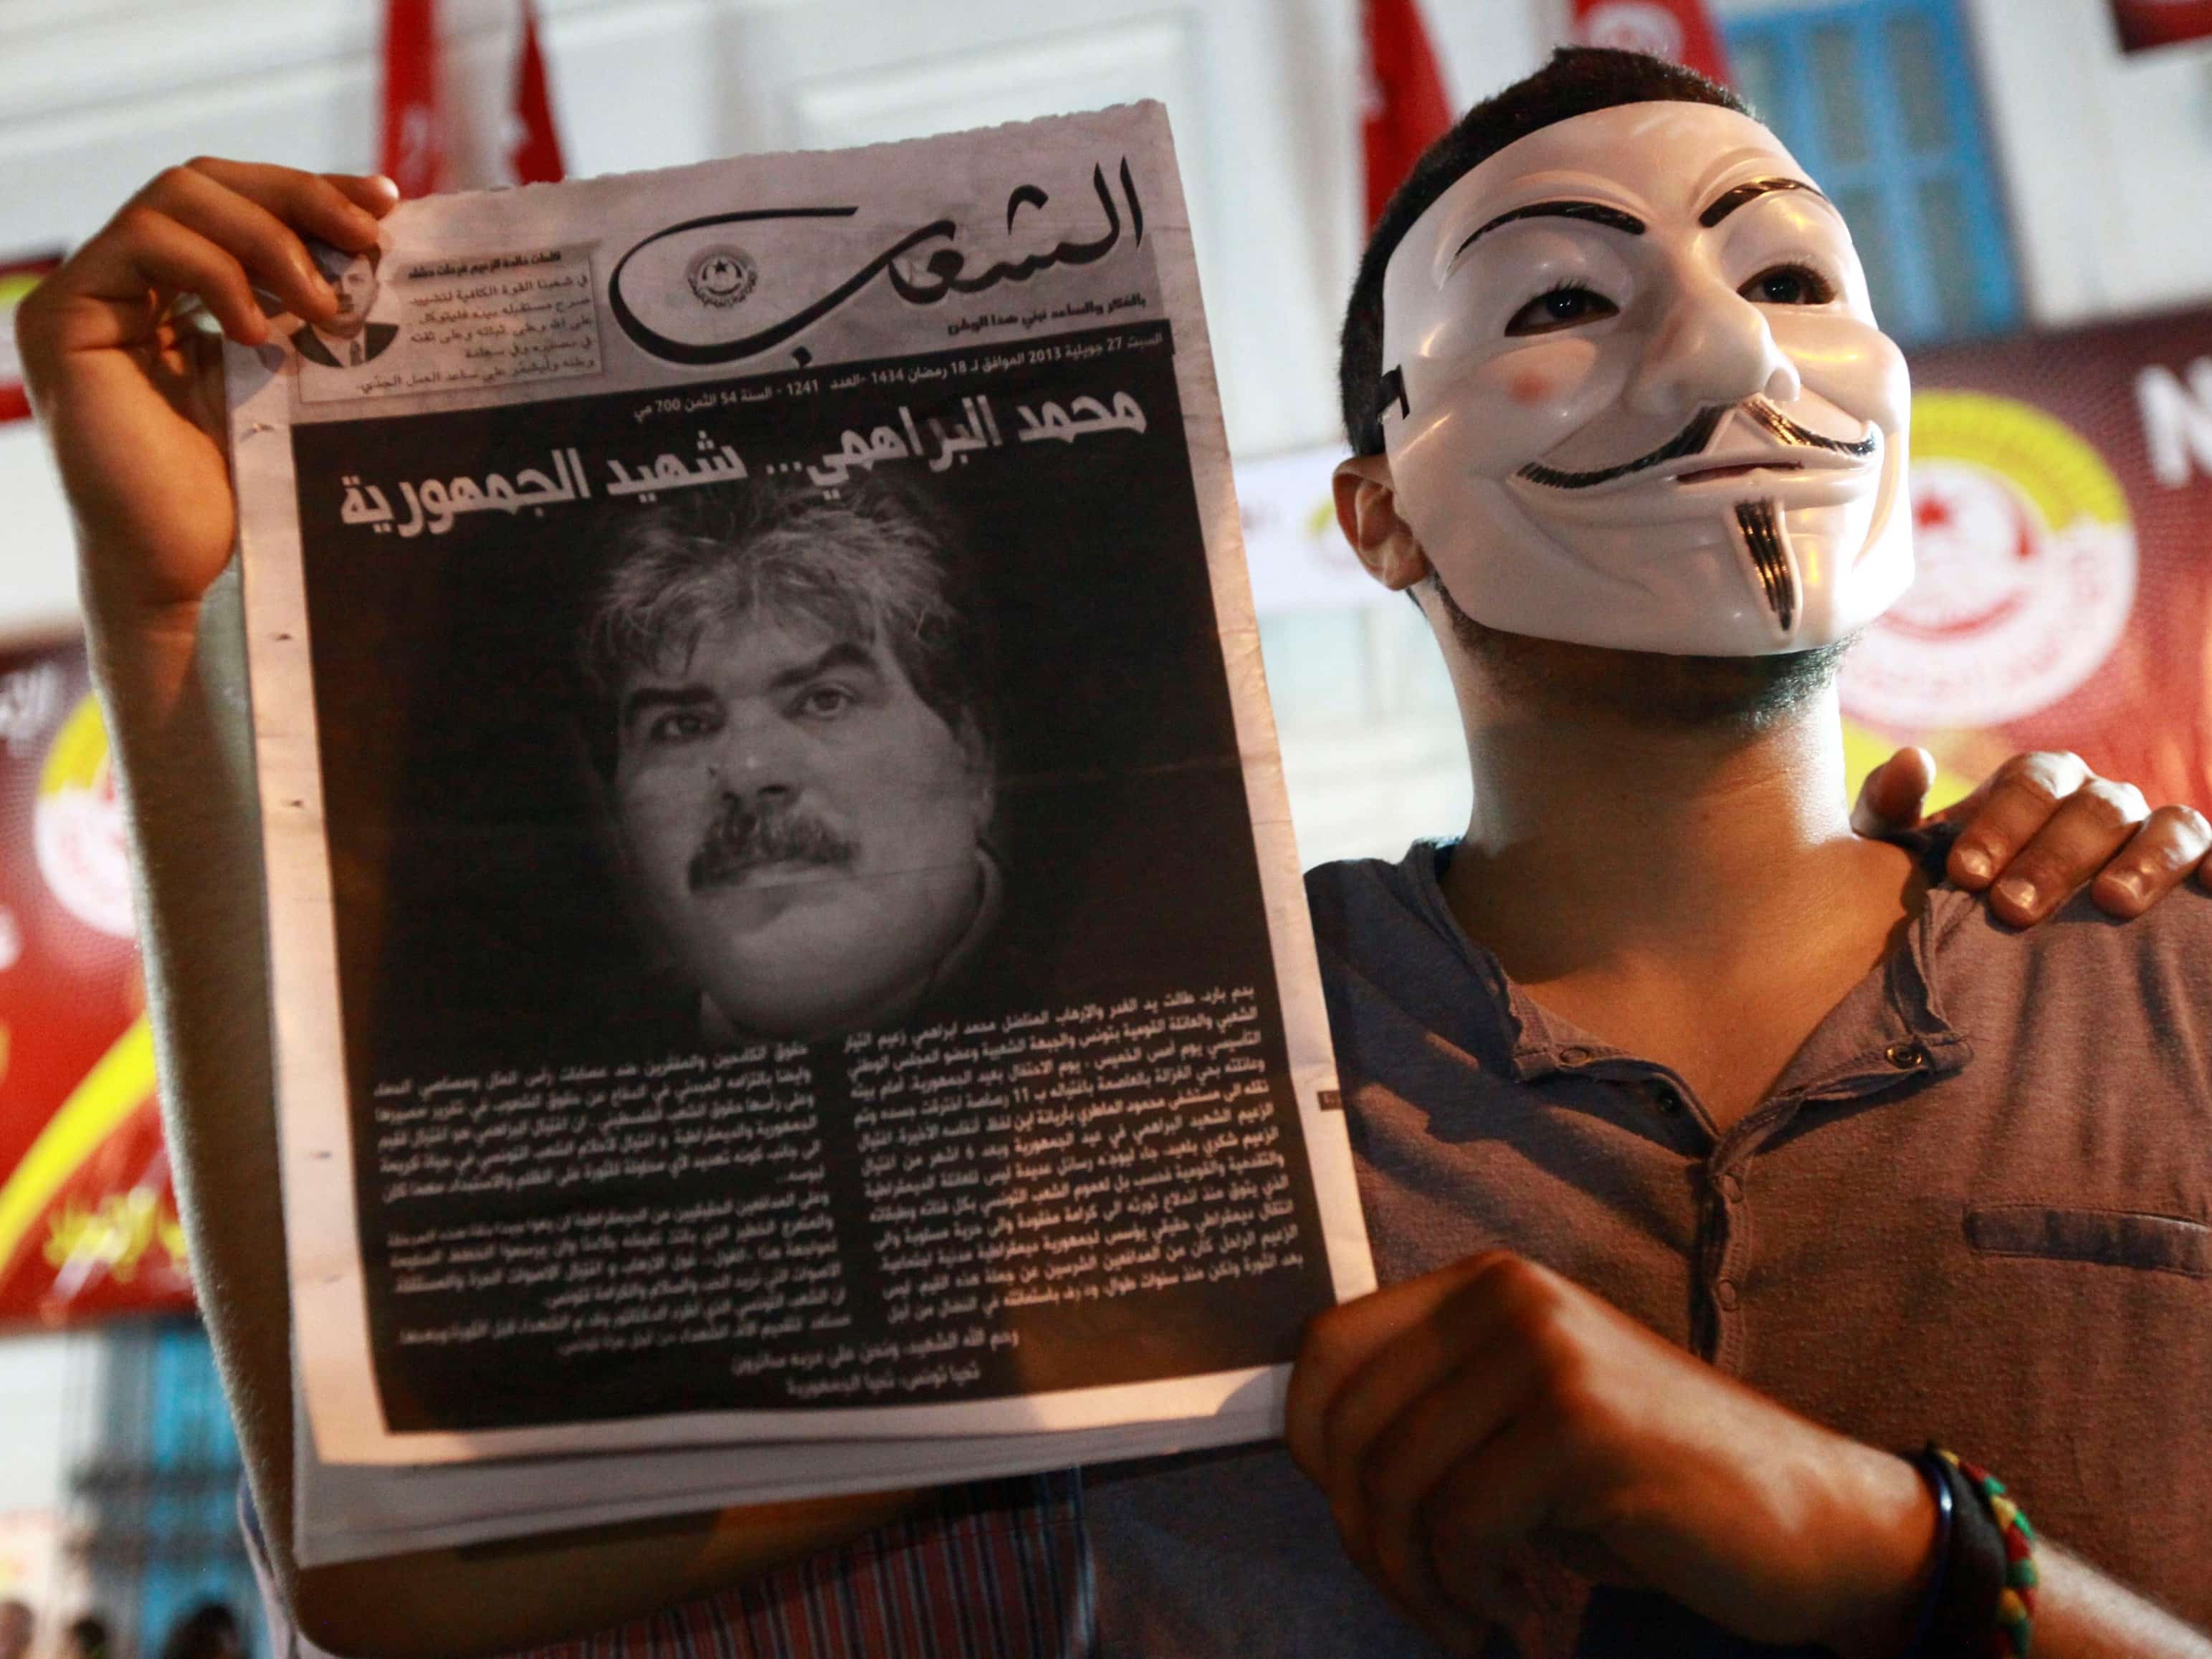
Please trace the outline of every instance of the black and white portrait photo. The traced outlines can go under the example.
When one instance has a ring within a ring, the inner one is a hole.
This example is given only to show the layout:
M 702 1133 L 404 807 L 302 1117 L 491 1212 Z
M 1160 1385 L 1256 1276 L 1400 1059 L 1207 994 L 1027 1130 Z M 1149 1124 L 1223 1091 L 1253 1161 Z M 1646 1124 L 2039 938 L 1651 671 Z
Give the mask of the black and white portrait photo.
M 915 498 L 872 483 L 842 499 L 777 486 L 692 490 L 619 523 L 585 622 L 583 667 L 594 699 L 594 758 L 606 795 L 623 884 L 647 946 L 697 998 L 701 1038 L 712 1043 L 759 1038 L 810 1040 L 923 1018 L 979 966 L 1004 901 L 1004 875 L 990 836 L 996 800 L 992 715 L 979 678 L 983 632 L 949 526 Z
M 289 336 L 302 362 L 330 369 L 357 368 L 376 361 L 392 345 L 398 331 L 397 324 L 370 320 L 380 291 L 379 270 L 382 250 L 373 245 L 362 252 L 351 254 L 317 241 L 310 252 L 337 298 L 337 311 L 329 321 L 319 324 L 302 323 Z

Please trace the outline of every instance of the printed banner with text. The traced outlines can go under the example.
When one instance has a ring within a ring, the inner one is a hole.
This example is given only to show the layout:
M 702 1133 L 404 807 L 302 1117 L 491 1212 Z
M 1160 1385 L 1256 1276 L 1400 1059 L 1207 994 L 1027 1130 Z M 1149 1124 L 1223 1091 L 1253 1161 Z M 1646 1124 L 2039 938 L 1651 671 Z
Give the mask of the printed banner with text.
M 1974 779 L 2021 748 L 2073 749 L 2103 775 L 2138 783 L 2148 797 L 2212 809 L 2212 313 L 2202 311 L 1922 352 L 1913 356 L 1912 496 L 1917 575 L 1906 597 L 1869 631 L 1846 662 L 1844 710 L 1863 735 L 1862 758 L 1903 740 L 1924 743 L 1954 779 Z
M 90 689 L 84 646 L 71 639 L 0 650 L 0 1322 L 65 1323 L 106 1315 L 190 1308 L 192 1293 L 161 1131 L 132 912 L 130 872 L 103 722 Z

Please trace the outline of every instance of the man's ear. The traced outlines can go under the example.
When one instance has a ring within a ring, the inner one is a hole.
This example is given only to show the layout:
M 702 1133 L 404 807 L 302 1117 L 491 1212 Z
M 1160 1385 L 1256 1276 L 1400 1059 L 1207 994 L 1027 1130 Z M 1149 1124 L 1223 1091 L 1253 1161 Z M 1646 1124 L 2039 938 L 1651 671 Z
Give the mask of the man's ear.
M 1400 514 L 1388 457 L 1375 455 L 1348 458 L 1335 468 L 1333 483 L 1337 518 L 1343 534 L 1370 575 L 1394 592 L 1408 589 L 1431 574 L 1431 568 L 1408 522 Z
M 975 788 L 975 820 L 978 836 L 988 836 L 996 814 L 996 778 L 995 760 L 991 745 L 973 715 L 963 714 L 954 732 Z

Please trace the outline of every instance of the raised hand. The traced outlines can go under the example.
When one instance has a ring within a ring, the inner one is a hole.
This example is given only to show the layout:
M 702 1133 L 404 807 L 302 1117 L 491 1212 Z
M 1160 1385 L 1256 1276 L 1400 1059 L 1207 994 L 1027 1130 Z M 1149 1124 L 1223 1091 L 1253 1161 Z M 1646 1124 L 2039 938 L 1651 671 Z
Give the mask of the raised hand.
M 337 299 L 309 257 L 303 234 L 353 251 L 372 245 L 398 191 L 384 179 L 313 174 L 274 166 L 200 159 L 163 171 L 21 304 L 16 325 L 30 395 L 52 447 L 78 524 L 87 608 L 94 623 L 139 629 L 154 636 L 190 638 L 200 599 L 229 559 L 237 526 L 223 440 L 223 406 L 211 323 L 238 343 L 260 345 L 270 332 L 256 288 L 310 322 L 334 315 Z

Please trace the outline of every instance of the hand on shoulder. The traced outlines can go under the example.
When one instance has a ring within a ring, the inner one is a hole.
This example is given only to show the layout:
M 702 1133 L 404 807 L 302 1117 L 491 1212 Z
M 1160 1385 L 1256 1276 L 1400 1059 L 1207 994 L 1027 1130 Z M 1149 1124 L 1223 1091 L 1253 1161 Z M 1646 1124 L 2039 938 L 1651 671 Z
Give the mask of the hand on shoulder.
M 2136 787 L 2099 777 L 2071 752 L 2032 751 L 2011 757 L 1960 801 L 1923 819 L 1920 807 L 1934 778 L 1935 763 L 1924 750 L 1905 747 L 1868 775 L 1853 813 L 1853 825 L 1863 836 L 1893 834 L 1924 824 L 1958 827 L 1945 873 L 1959 887 L 1987 894 L 1991 911 L 2013 927 L 2031 927 L 2051 915 L 2086 883 L 2098 907 L 2123 920 L 2139 916 L 2166 897 L 2192 876 L 2212 890 L 2212 824 L 2193 806 L 2169 804 L 2151 810 Z

